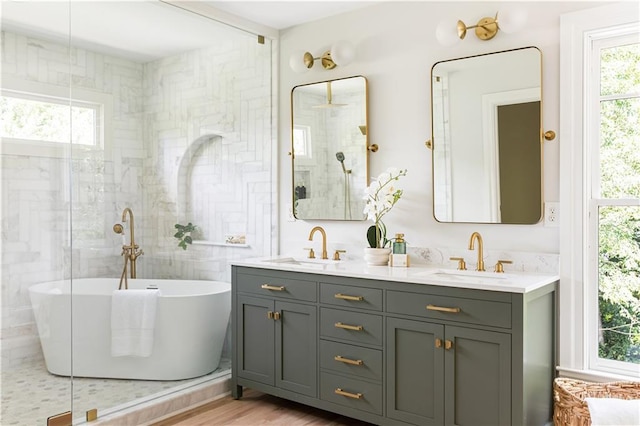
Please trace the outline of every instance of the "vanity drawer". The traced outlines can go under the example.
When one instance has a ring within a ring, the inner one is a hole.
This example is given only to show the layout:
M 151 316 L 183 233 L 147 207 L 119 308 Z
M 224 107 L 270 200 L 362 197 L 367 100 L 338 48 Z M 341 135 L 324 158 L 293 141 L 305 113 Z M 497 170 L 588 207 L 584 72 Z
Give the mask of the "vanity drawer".
M 320 367 L 324 369 L 331 370 L 339 373 L 346 374 L 377 381 L 382 381 L 382 351 L 353 345 L 334 342 L 325 340 L 320 340 Z
M 509 303 L 464 298 L 421 294 L 406 292 L 391 291 L 387 292 L 387 312 L 417 316 L 441 320 L 447 320 L 506 328 L 511 328 L 511 304 Z
M 356 343 L 361 343 L 381 346 L 383 341 L 382 334 L 383 325 L 382 316 L 372 314 L 339 310 L 337 309 L 321 308 L 320 321 L 320 336 L 345 340 Z
M 383 307 L 382 298 L 382 290 L 370 288 L 331 284 L 325 283 L 320 283 L 320 299 L 321 303 L 335 305 L 345 307 L 349 307 L 381 311 Z
M 317 283 L 314 281 L 306 281 L 302 280 L 273 277 L 265 277 L 256 275 L 244 274 L 238 274 L 236 283 L 235 284 L 238 292 L 269 296 L 287 299 L 293 299 L 312 302 L 317 301 Z
M 326 372 L 322 372 L 320 378 L 320 396 L 322 400 L 356 409 L 382 415 L 382 385 L 368 382 L 361 380 L 335 375 Z

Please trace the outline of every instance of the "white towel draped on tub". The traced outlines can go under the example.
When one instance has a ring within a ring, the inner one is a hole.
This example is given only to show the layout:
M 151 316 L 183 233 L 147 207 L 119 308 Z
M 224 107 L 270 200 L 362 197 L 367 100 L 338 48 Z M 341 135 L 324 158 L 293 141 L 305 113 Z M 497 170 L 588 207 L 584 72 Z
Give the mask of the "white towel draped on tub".
M 594 426 L 635 426 L 640 425 L 640 400 L 628 400 L 613 398 L 584 398 L 588 406 L 592 424 Z
M 148 357 L 152 354 L 157 302 L 160 291 L 156 289 L 151 290 L 115 290 L 112 295 L 111 328 L 111 353 L 112 357 L 129 356 Z

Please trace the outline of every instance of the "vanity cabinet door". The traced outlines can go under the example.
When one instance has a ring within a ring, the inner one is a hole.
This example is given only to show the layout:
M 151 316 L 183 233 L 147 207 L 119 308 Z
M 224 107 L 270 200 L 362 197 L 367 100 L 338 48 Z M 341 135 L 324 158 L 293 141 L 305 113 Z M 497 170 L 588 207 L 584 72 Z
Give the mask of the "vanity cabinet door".
M 485 425 L 490 426 L 511 425 L 511 338 L 509 334 L 446 325 L 445 332 L 445 424 L 464 426 L 469 425 L 478 426 Z
M 387 416 L 394 419 L 417 425 L 440 425 L 444 423 L 444 402 L 443 398 L 444 380 L 444 351 L 443 347 L 444 325 L 394 318 L 387 318 L 386 328 L 387 350 Z
M 272 300 L 242 295 L 238 295 L 236 317 L 237 322 L 238 350 L 237 358 L 238 364 L 238 376 L 251 380 L 273 386 L 275 382 L 275 323 L 272 317 L 274 310 L 274 301 Z
M 317 307 L 280 301 L 276 301 L 275 310 L 280 316 L 275 322 L 276 326 L 276 386 L 283 389 L 313 397 L 317 396 L 317 370 L 318 366 L 317 355 L 318 342 L 317 323 Z

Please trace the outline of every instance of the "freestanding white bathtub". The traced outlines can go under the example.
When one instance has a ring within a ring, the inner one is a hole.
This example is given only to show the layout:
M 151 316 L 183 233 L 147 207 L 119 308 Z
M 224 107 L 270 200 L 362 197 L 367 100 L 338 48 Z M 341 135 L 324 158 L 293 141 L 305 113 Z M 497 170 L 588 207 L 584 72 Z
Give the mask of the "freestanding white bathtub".
M 157 305 L 152 355 L 148 357 L 111 357 L 111 297 L 113 290 L 118 289 L 119 279 L 102 278 L 67 280 L 43 283 L 31 286 L 29 292 L 47 368 L 53 374 L 65 376 L 154 380 L 178 380 L 196 377 L 210 373 L 218 367 L 229 321 L 231 305 L 230 283 L 210 281 L 131 279 L 127 282 L 130 289 L 144 289 L 155 285 L 161 292 Z

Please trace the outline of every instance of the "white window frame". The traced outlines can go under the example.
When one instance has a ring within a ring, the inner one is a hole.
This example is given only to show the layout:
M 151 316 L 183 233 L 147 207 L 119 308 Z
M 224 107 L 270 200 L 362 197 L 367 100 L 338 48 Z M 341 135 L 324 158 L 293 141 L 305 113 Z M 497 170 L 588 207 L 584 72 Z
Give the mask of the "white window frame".
M 588 107 L 592 102 L 590 90 L 587 86 L 590 45 L 608 29 L 629 26 L 637 28 L 640 23 L 640 5 L 635 2 L 623 2 L 567 14 L 561 16 L 560 51 L 560 200 L 563 210 L 563 218 L 560 229 L 560 266 L 558 368 L 561 374 L 589 380 L 621 380 L 636 379 L 640 377 L 640 367 L 620 368 L 609 363 L 591 363 L 593 343 L 588 337 L 592 327 L 597 326 L 597 288 L 587 287 L 588 275 L 595 270 L 588 266 L 594 262 L 586 248 L 593 223 L 589 224 L 590 169 L 586 164 L 589 158 L 589 138 L 594 135 L 592 113 Z
M 106 160 L 111 160 L 111 127 L 104 124 L 111 123 L 113 112 L 113 101 L 111 95 L 82 88 L 63 86 L 31 81 L 3 75 L 2 80 L 2 92 L 10 96 L 16 93 L 23 94 L 23 98 L 35 98 L 39 100 L 47 98 L 71 100 L 71 104 L 80 106 L 84 103 L 93 106 L 99 106 L 99 115 L 97 119 L 98 145 L 86 145 L 74 144 L 72 151 L 69 143 L 2 138 L 2 154 L 48 157 L 68 157 L 70 149 L 73 157 L 82 157 L 82 152 L 89 150 L 103 150 Z
M 587 168 L 590 179 L 588 191 L 589 195 L 588 212 L 589 221 L 588 230 L 588 243 L 587 262 L 588 268 L 584 271 L 588 277 L 586 281 L 587 288 L 586 301 L 587 327 L 586 336 L 588 368 L 592 370 L 620 374 L 620 373 L 633 375 L 640 368 L 624 362 L 604 359 L 598 356 L 599 343 L 596 337 L 598 333 L 599 301 L 598 295 L 599 279 L 599 207 L 614 206 L 640 206 L 640 199 L 606 199 L 600 198 L 600 156 L 599 152 L 600 110 L 601 93 L 599 70 L 601 69 L 600 54 L 601 49 L 615 46 L 628 42 L 637 42 L 639 29 L 635 26 L 624 25 L 617 27 L 613 30 L 597 31 L 592 32 L 589 37 L 590 45 L 586 52 L 585 68 L 590 71 L 590 75 L 585 76 L 588 83 L 586 96 L 587 100 L 585 113 L 589 128 L 585 141 L 588 147 L 589 157 Z
M 307 125 L 303 125 L 295 124 L 293 127 L 294 152 L 295 158 L 304 158 L 311 159 L 312 157 L 311 131 L 311 127 Z M 302 152 L 295 152 L 296 139 L 296 135 L 301 135 L 303 140 L 299 141 L 302 146 L 303 150 Z

